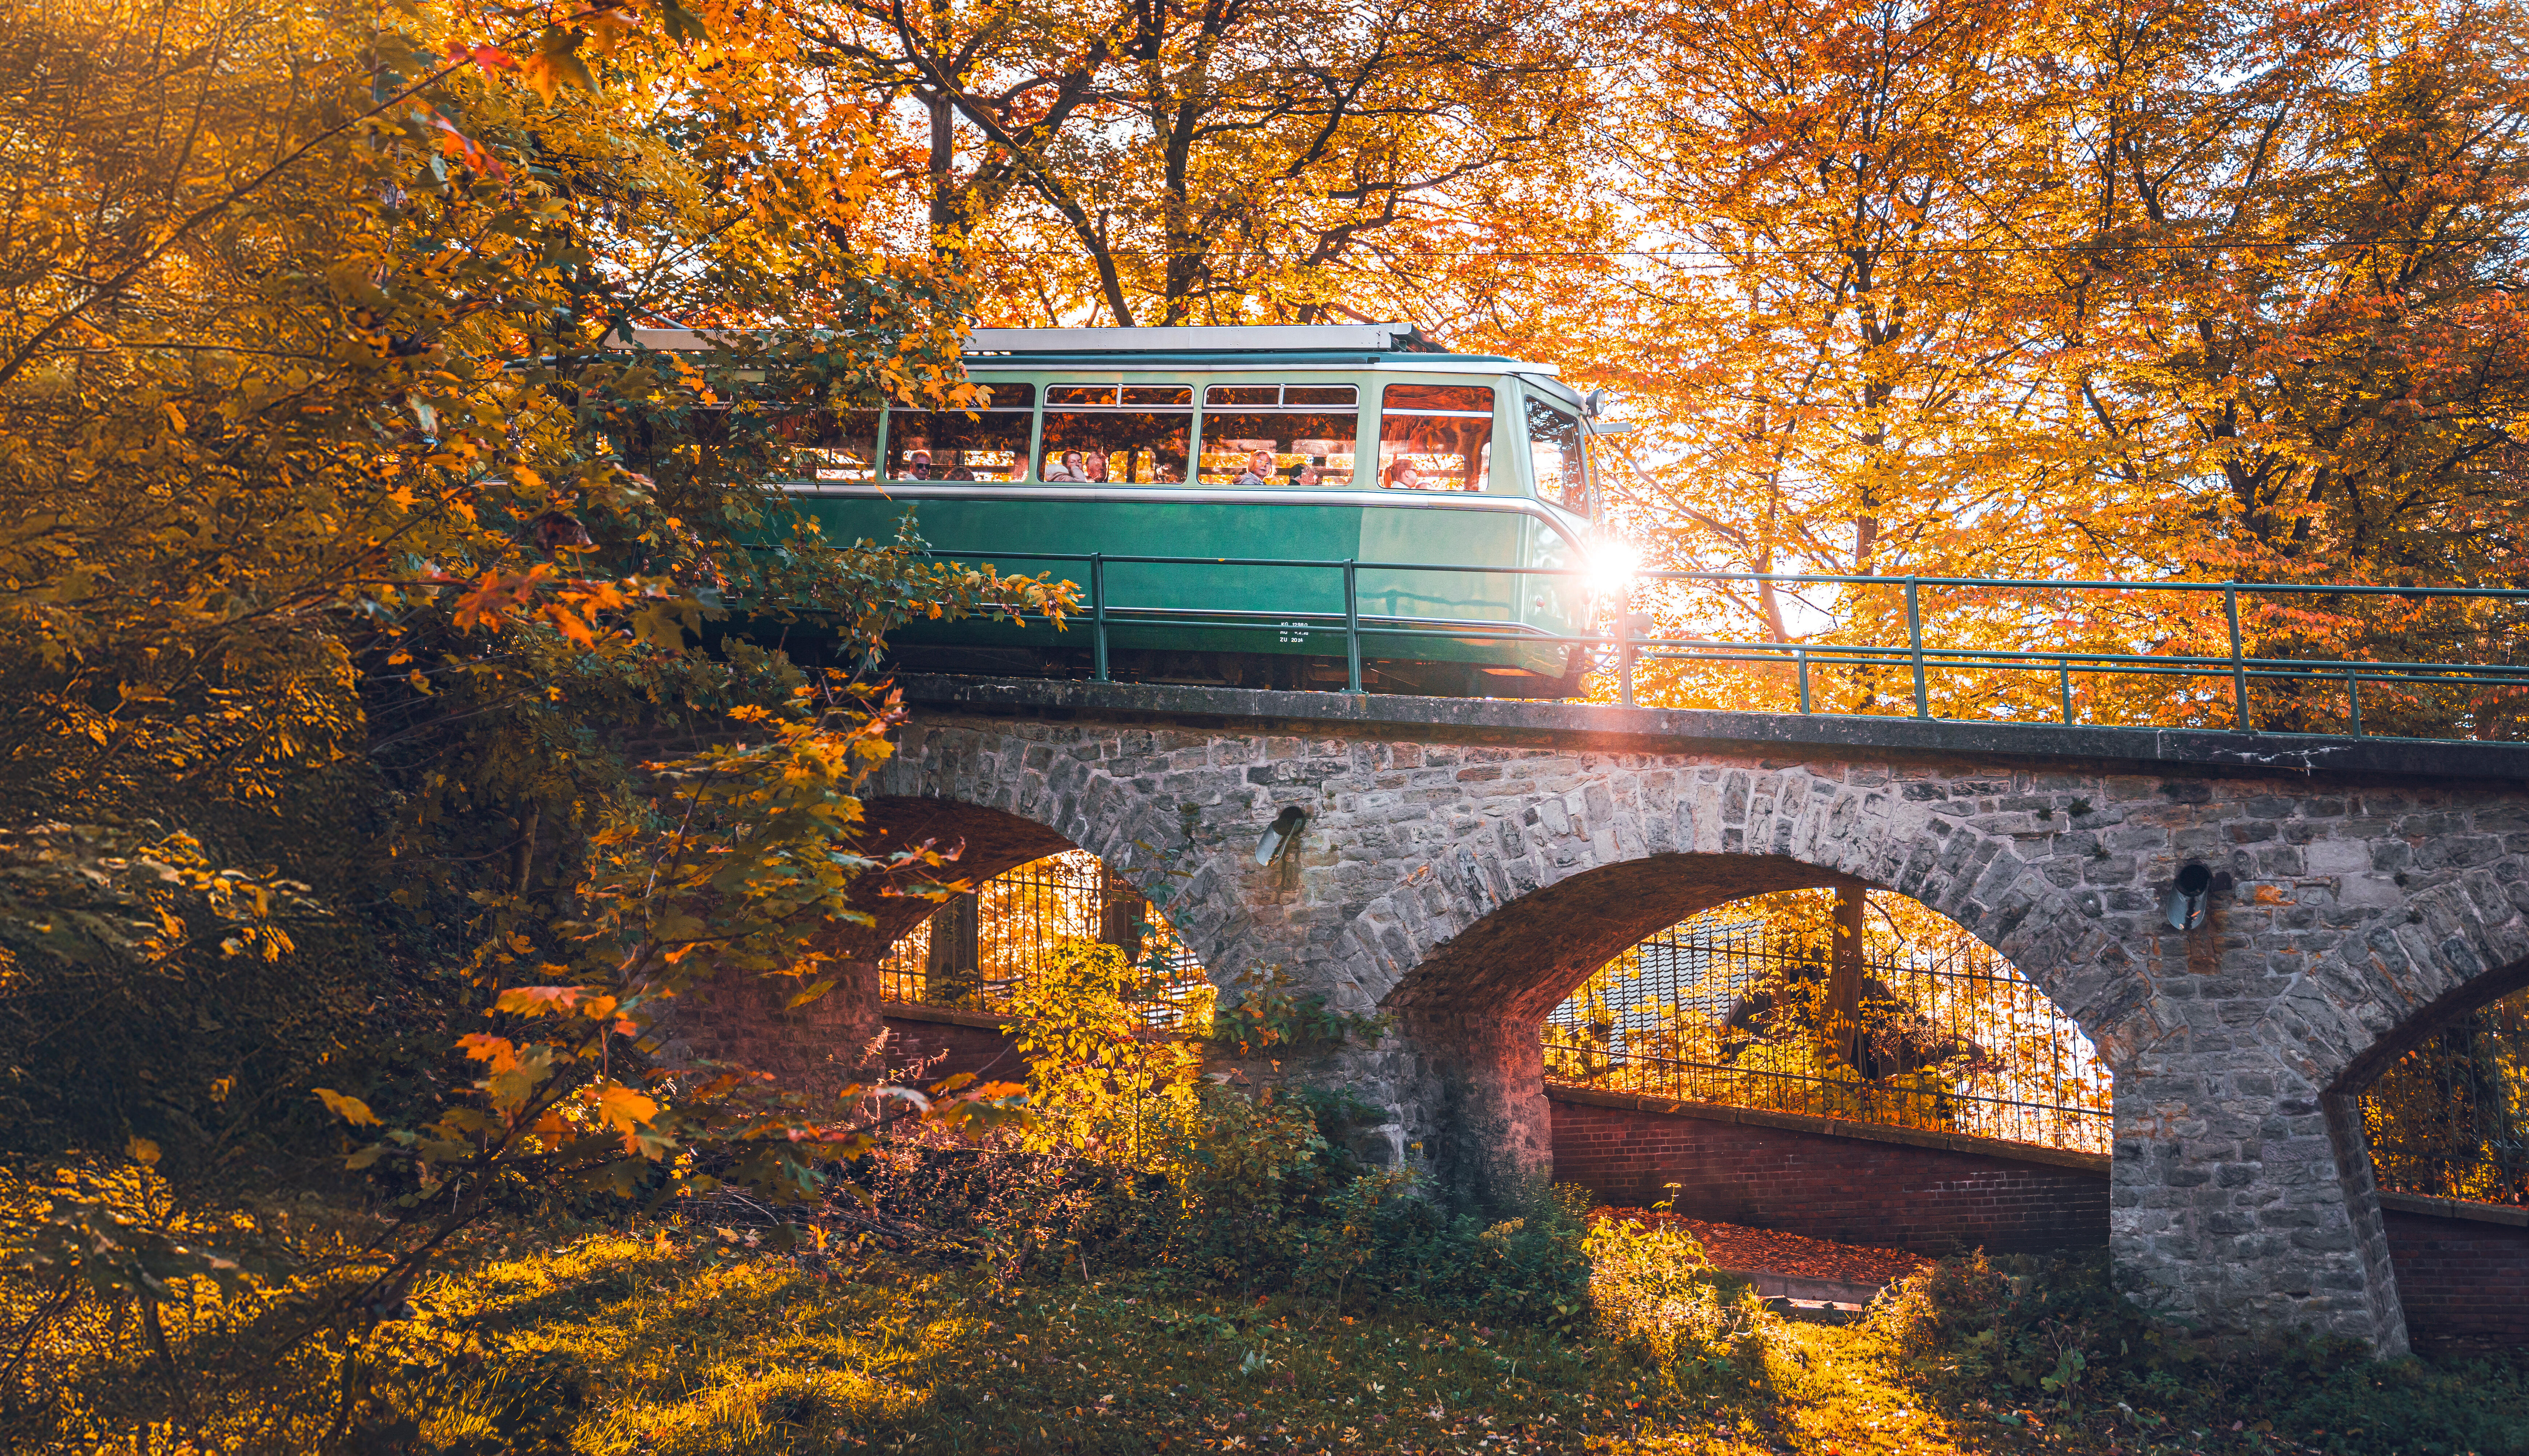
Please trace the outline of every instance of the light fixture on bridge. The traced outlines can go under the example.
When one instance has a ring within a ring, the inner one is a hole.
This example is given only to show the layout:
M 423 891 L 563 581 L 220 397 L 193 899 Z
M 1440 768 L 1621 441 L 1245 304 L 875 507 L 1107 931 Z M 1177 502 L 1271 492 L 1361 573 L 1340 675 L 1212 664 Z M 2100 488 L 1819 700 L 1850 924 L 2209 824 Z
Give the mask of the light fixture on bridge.
M 2231 877 L 2226 874 L 2218 877 L 2204 862 L 2188 862 L 2179 869 L 2164 904 L 2165 917 L 2172 928 L 2182 932 L 2194 929 L 2204 921 L 2209 894 L 2215 890 L 2229 888 Z
M 1256 862 L 1261 865 L 1268 864 L 1291 844 L 1308 817 L 1306 811 L 1296 806 L 1283 808 L 1260 839 L 1255 854 Z

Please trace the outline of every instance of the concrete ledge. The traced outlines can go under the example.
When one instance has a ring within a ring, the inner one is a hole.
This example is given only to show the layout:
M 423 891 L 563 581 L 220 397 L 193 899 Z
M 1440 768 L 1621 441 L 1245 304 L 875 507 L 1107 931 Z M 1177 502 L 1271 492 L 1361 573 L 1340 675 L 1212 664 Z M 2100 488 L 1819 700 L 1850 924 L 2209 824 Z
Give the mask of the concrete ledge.
M 912 1003 L 883 1002 L 881 1008 L 882 1019 L 926 1022 L 1004 1031 L 1009 1028 L 1011 1017 L 998 1013 L 971 1011 Z
M 2107 1177 L 2113 1161 L 2111 1155 L 2081 1153 L 1979 1137 L 1808 1115 L 1732 1107 L 1548 1083 L 1544 1094 L 1551 1100 L 1874 1142 L 1942 1150 L 2020 1162 L 2070 1168 Z
M 2471 1201 L 2382 1192 L 2378 1198 L 2384 1211 L 2518 1227 L 2529 1228 L 2529 1208 L 2494 1204 Z
M 1851 750 L 2241 772 L 2421 777 L 2516 782 L 2529 778 L 2529 743 L 2247 733 L 2209 729 L 2129 728 L 1890 717 L 1742 713 L 1517 700 L 1258 690 L 1134 683 L 906 674 L 895 679 L 907 702 L 939 708 L 1038 718 L 1133 716 L 1313 728 L 1410 728 L 1425 738 L 1564 743 L 1663 752 L 1692 751 L 1702 744 L 1778 750 L 1788 754 Z

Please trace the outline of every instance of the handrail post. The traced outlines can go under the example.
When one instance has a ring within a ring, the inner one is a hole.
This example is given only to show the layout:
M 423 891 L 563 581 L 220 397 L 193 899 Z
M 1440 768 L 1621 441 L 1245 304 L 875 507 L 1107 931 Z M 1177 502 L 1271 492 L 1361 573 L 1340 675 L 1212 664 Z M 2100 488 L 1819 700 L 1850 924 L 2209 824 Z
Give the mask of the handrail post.
M 2242 639 L 2237 607 L 2236 582 L 2226 582 L 2225 599 L 2235 705 L 2233 731 L 2251 731 L 2249 702 L 2242 654 Z
M 1093 627 L 1094 679 L 1102 682 L 1110 680 L 1104 587 L 1104 558 L 1103 553 L 1094 553 L 1091 558 Z
M 1910 574 L 1905 581 L 1906 604 L 1910 640 L 1916 718 L 1928 718 L 1928 699 L 1920 620 L 1917 578 Z
M 1343 565 L 1348 680 L 1347 692 L 1355 694 L 1364 693 L 1358 604 L 1357 559 L 1347 559 Z
M 1796 649 L 1800 710 L 1803 715 L 1808 715 L 1812 713 L 1810 669 L 1808 655 L 1804 646 Z
M 2069 658 L 2059 658 L 2059 682 L 2063 721 L 2066 726 L 2072 726 L 2075 720 L 2070 681 Z
M 1635 707 L 1633 614 L 1631 610 L 1632 593 L 1629 581 L 1620 597 L 1617 628 L 1621 635 L 1619 653 L 1621 705 L 1627 708 Z
M 2350 716 L 2351 734 L 2358 737 L 2365 735 L 2362 724 L 2359 686 L 2360 678 L 2359 674 L 2349 672 L 2346 675 Z

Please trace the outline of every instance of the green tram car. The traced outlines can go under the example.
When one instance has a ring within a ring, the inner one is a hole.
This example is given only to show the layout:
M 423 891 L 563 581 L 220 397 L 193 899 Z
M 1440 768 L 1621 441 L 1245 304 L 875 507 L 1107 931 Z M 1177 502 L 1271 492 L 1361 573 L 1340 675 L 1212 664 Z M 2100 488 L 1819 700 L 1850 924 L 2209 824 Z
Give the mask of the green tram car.
M 1103 607 L 1104 654 L 1090 611 L 1068 622 L 915 621 L 892 635 L 894 669 L 1005 676 L 1090 676 L 1102 668 L 1116 680 L 1289 688 L 1347 688 L 1356 636 L 1363 690 L 1493 697 L 1572 697 L 1591 660 L 1587 555 L 1596 504 L 1595 405 L 1541 364 L 1437 351 L 1406 325 L 974 330 L 963 362 L 989 401 L 972 411 L 883 410 L 824 416 L 799 439 L 801 476 L 784 487 L 830 540 L 891 539 L 908 510 L 933 550 L 951 559 L 1074 580 Z M 709 348 L 686 331 L 639 331 L 640 345 L 665 350 Z

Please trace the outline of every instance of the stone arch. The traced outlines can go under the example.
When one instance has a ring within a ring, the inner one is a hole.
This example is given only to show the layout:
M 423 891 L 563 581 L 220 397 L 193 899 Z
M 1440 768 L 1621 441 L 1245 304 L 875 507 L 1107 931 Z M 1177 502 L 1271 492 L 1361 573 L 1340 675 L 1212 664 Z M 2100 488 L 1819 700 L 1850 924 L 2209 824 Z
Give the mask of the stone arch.
M 2349 1206 L 2369 1302 L 2388 1348 L 2403 1348 L 2408 1338 L 2403 1292 L 2397 1286 L 2382 1207 L 2380 1186 L 2359 1099 L 2393 1063 L 2456 1018 L 2529 987 L 2529 957 L 2449 981 L 2433 1000 L 2414 1006 L 2346 1060 L 2317 1097 L 2319 1111 L 2336 1156 L 2336 1172 Z M 2479 936 L 2462 948 L 2478 955 L 2492 938 Z
M 1544 1098 L 1539 1032 L 1542 1020 L 1577 985 L 1629 946 L 1702 910 L 1764 893 L 1797 889 L 1862 889 L 1909 895 L 1976 934 L 1974 926 L 1944 908 L 1940 897 L 1785 856 L 1668 853 L 1587 869 L 1492 910 L 1399 978 L 1381 1004 L 1395 1018 L 1408 1061 L 1400 1089 L 1409 1107 L 1404 1123 L 1425 1129 L 1423 1153 L 1438 1182 L 1477 1202 L 1494 1201 L 1550 1162 L 1550 1126 Z M 2051 998 L 2065 977 L 2040 975 L 2019 967 Z M 2096 1042 L 2098 1032 L 2070 1007 L 2065 1010 Z
M 2398 1349 L 2394 1290 L 2358 1251 L 2380 1224 L 2345 1179 L 2325 1105 L 2381 1049 L 2463 986 L 2529 961 L 2529 793 L 2518 783 L 2314 777 L 2244 739 L 2170 752 L 2140 733 L 2051 758 L 2008 758 L 1975 745 L 1881 747 L 1906 733 L 1831 725 L 1797 750 L 1666 734 L 1640 751 L 1580 727 L 1524 729 L 1117 711 L 1064 687 L 1046 705 L 950 709 L 909 722 L 876 794 L 1001 812 L 1096 853 L 1157 899 L 1215 974 L 1277 963 L 1342 1010 L 1393 1010 L 1398 1034 L 1287 1071 L 1344 1083 L 1391 1115 L 1370 1142 L 1448 1141 L 1431 1074 L 1464 1058 L 1433 1019 L 1487 1014 L 1500 967 L 1527 968 L 1509 1008 L 1527 1015 L 1592 948 L 1539 932 L 1528 914 L 1603 890 L 1643 921 L 1693 907 L 1676 883 L 1728 861 L 1759 888 L 1857 882 L 1921 900 L 2008 957 L 2091 1038 L 2117 1075 L 2118 1133 L 2111 1244 L 2128 1289 L 2220 1327 L 2321 1329 Z M 2159 899 L 2178 864 L 2200 858 L 2237 882 L 2205 928 L 2179 936 L 2159 923 Z M 1310 812 L 1296 885 L 1275 884 L 1251 858 L 1257 835 L 1287 805 Z

